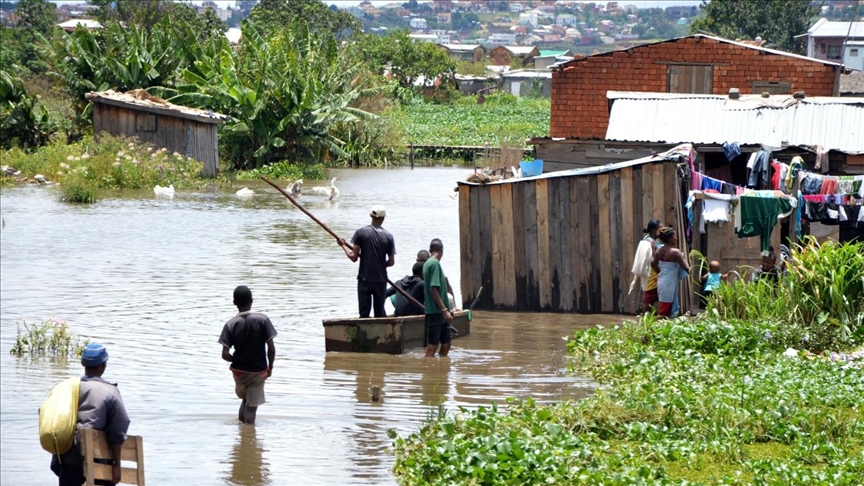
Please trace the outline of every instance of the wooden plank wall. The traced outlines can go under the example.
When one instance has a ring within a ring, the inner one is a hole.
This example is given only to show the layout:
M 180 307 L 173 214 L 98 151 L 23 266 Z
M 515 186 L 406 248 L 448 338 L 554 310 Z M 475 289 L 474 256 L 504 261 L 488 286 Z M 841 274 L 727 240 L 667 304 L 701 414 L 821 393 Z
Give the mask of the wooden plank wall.
M 94 132 L 98 134 L 104 131 L 114 135 L 120 135 L 139 138 L 143 142 L 151 144 L 158 148 L 164 148 L 171 152 L 176 152 L 195 159 L 203 163 L 202 175 L 215 178 L 218 167 L 218 151 L 217 128 L 215 124 L 197 122 L 192 120 L 156 115 L 156 131 L 138 131 L 136 124 L 136 116 L 143 114 L 141 112 L 101 103 L 94 103 Z
M 680 186 L 675 163 L 660 162 L 630 167 L 597 175 L 555 177 L 479 186 L 459 185 L 459 199 L 462 286 L 466 307 L 473 301 L 480 286 L 484 289 L 476 309 L 594 313 L 635 313 L 641 304 L 641 295 L 628 295 L 633 257 L 646 222 L 655 219 L 674 224 L 681 233 L 682 207 L 676 192 Z

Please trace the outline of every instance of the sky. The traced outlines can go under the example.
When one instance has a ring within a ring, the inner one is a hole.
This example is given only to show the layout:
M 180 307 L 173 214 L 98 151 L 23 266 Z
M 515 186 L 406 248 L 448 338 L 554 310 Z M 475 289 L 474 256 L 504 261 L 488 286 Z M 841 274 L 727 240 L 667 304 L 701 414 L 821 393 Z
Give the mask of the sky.
M 702 0 L 619 0 L 619 5 L 634 5 L 640 8 L 660 8 L 668 6 L 687 5 L 700 5 Z M 358 5 L 363 0 L 328 0 L 323 3 L 329 4 L 335 4 L 338 6 L 349 6 Z M 51 0 L 59 5 L 68 4 L 76 4 L 87 3 L 82 0 Z M 224 8 L 234 5 L 234 0 L 215 0 L 215 3 Z M 371 3 L 376 6 L 380 6 L 389 3 L 393 3 L 401 0 L 371 0 Z M 605 1 L 591 0 L 575 0 L 581 3 L 606 3 Z M 189 3 L 197 4 L 201 4 L 202 0 L 193 0 Z M 427 3 L 423 0 L 418 0 L 422 3 Z

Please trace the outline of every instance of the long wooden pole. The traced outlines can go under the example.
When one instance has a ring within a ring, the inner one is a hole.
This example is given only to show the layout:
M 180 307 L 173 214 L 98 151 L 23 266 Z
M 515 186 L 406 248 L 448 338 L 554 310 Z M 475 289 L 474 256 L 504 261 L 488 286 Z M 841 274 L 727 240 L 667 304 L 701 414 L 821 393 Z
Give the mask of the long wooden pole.
M 295 206 L 319 225 L 323 229 L 336 239 L 341 240 L 339 236 L 310 212 L 291 196 L 288 192 L 284 190 L 275 183 L 265 177 L 261 177 L 262 180 L 270 185 L 283 195 Z M 417 308 L 425 310 L 425 306 L 418 301 L 390 280 L 388 278 L 387 282 L 399 293 Z

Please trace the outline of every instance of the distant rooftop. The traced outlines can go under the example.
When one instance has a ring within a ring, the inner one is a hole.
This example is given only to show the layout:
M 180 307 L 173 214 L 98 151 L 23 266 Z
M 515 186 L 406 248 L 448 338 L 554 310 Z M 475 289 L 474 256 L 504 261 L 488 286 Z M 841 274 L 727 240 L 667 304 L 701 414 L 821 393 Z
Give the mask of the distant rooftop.
M 829 21 L 824 18 L 822 18 L 808 29 L 807 33 L 796 37 L 810 36 L 813 37 L 844 37 L 848 36 L 853 38 L 860 37 L 864 37 L 864 22 L 839 22 Z M 852 25 L 850 31 L 850 23 Z

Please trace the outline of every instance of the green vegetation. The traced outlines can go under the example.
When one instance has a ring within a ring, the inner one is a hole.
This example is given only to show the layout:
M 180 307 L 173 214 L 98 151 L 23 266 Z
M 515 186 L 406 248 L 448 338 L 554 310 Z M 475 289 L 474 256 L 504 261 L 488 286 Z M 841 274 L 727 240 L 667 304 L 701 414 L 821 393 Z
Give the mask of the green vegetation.
M 61 200 L 68 202 L 95 202 L 99 190 L 152 188 L 156 185 L 173 186 L 178 189 L 193 187 L 208 182 L 199 176 L 203 166 L 200 162 L 176 153 L 171 154 L 164 149 L 156 149 L 133 138 L 118 137 L 102 134 L 97 143 L 89 137 L 72 144 L 55 143 L 41 147 L 32 153 L 28 153 L 21 149 L 12 149 L 1 154 L 5 165 L 9 165 L 21 171 L 21 178 L 31 179 L 38 173 L 61 186 Z
M 318 180 L 323 180 L 327 179 L 327 170 L 323 165 L 319 164 L 310 165 L 294 164 L 287 161 L 281 161 L 255 169 L 237 171 L 235 175 L 238 180 L 251 180 L 263 177 L 273 180 L 285 180 L 296 181 L 297 179 Z
M 506 93 L 485 96 L 485 104 L 477 104 L 477 97 L 463 97 L 454 105 L 421 104 L 404 106 L 401 110 L 402 119 L 398 120 L 406 144 L 413 143 L 417 145 L 462 145 L 483 146 L 487 141 L 491 147 L 496 147 L 507 141 L 515 142 L 520 145 L 533 136 L 549 136 L 550 99 L 540 99 L 518 98 Z
M 694 21 L 691 26 L 691 33 L 705 32 L 731 39 L 745 38 L 754 39 L 758 36 L 783 50 L 806 54 L 806 46 L 796 41 L 795 36 L 807 32 L 811 18 L 819 12 L 820 6 L 809 0 L 715 0 L 709 1 L 703 0 L 702 9 L 706 15 Z
M 39 323 L 27 325 L 26 321 L 17 326 L 17 334 L 15 342 L 10 351 L 11 354 L 21 357 L 28 353 L 31 357 L 40 356 L 49 356 L 63 358 L 74 358 L 80 356 L 84 346 L 88 343 L 90 339 L 84 339 L 77 333 L 70 331 L 69 322 L 55 318 L 50 318 Z
M 801 352 L 793 357 L 781 352 L 791 343 L 787 327 L 808 326 L 810 322 L 771 321 L 754 314 L 749 320 L 718 316 L 719 309 L 691 319 L 657 320 L 650 316 L 624 325 L 576 332 L 568 342 L 574 372 L 591 374 L 601 385 L 594 395 L 579 402 L 542 406 L 529 399 L 500 411 L 496 406 L 438 415 L 409 437 L 395 437 L 396 463 L 393 470 L 402 484 L 711 484 L 858 485 L 864 472 L 864 361 L 846 361 L 834 353 L 814 354 L 825 343 L 843 344 L 835 338 L 818 337 L 824 328 L 809 328 L 811 339 L 796 343 Z M 798 304 L 812 316 L 831 308 L 829 319 L 842 320 L 843 313 L 857 309 L 859 317 L 849 324 L 851 337 L 844 344 L 860 346 L 862 297 L 852 293 L 846 306 L 837 307 L 814 299 Z M 792 254 L 804 267 L 821 258 L 824 262 L 843 255 L 864 259 L 864 244 L 819 248 L 812 244 Z M 833 268 L 816 266 L 810 276 L 791 270 L 788 279 L 801 286 L 832 276 Z M 847 286 L 864 280 L 864 266 L 835 276 Z M 753 299 L 752 294 L 740 294 L 739 299 Z M 722 308 L 722 298 L 714 309 Z

